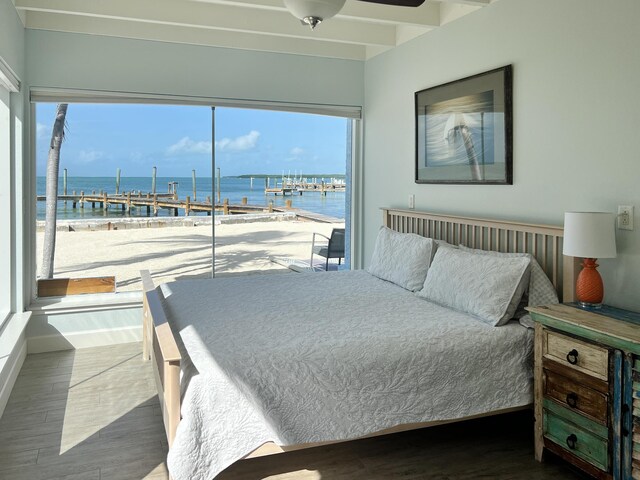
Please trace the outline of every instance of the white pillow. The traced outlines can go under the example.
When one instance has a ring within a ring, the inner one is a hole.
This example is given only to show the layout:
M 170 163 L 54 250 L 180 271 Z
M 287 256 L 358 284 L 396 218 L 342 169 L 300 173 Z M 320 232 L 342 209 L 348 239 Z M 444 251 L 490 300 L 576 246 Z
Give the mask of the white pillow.
M 508 309 L 512 298 L 519 283 L 528 270 L 530 262 L 526 257 L 505 258 L 486 255 L 477 255 L 457 249 L 443 248 L 437 251 L 430 268 L 422 290 L 418 295 L 435 303 L 474 315 L 484 322 L 494 326 L 502 325 L 510 320 Z
M 456 245 L 454 245 L 445 241 L 446 240 L 433 239 L 434 245 L 432 251 L 431 257 L 431 261 L 433 261 L 433 259 L 438 248 L 452 248 L 456 249 L 459 247 Z
M 533 307 L 534 306 L 546 305 L 559 303 L 557 292 L 553 285 L 544 271 L 535 258 L 529 254 L 525 253 L 510 253 L 480 250 L 467 247 L 460 245 L 460 249 L 474 253 L 484 255 L 489 255 L 505 257 L 529 257 L 531 264 L 529 282 L 525 289 L 528 294 L 527 306 Z M 525 310 L 522 315 L 528 314 Z
M 391 282 L 411 291 L 416 291 L 422 288 L 430 263 L 433 244 L 432 239 L 409 233 L 399 233 L 383 226 L 379 231 L 376 241 L 371 262 L 367 270 L 371 274 L 381 279 Z
M 536 260 L 528 253 L 507 253 L 470 248 L 460 244 L 459 248 L 464 251 L 479 255 L 487 255 L 497 257 L 511 258 L 516 257 L 528 258 L 530 263 L 528 271 L 523 275 L 514 292 L 506 312 L 507 320 L 525 315 L 527 313 L 524 309 L 528 304 L 528 295 L 525 295 L 529 288 L 533 263 L 537 264 Z

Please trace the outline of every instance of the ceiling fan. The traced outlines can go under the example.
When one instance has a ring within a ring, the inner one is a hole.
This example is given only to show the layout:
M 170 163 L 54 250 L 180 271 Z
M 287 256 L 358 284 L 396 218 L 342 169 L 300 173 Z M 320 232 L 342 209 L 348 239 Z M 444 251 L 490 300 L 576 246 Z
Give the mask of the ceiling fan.
M 284 0 L 284 5 L 294 16 L 300 20 L 303 25 L 308 25 L 312 30 L 322 21 L 332 17 L 340 11 L 344 5 L 346 0 Z M 359 0 L 362 1 L 387 5 L 409 7 L 417 7 L 423 4 L 425 0 Z

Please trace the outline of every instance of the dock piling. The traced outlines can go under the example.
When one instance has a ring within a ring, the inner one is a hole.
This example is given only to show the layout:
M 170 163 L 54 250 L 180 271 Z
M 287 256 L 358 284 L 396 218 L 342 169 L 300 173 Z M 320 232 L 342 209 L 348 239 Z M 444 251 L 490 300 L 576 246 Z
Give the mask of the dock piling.
M 191 201 L 190 196 L 186 196 L 185 209 L 185 216 L 189 216 L 190 212 L 191 204 L 190 206 Z M 194 171 L 195 173 L 195 170 Z
M 156 184 L 157 168 L 155 165 L 152 170 L 152 193 L 155 194 L 156 192 Z
M 63 195 L 66 196 L 67 196 L 67 170 L 68 169 L 64 168 L 63 173 Z M 66 199 L 64 202 L 65 206 L 67 204 Z
M 196 171 L 194 168 L 192 171 L 192 184 L 193 200 L 197 202 L 197 198 L 196 193 L 197 193 L 196 186 Z
M 119 168 L 117 168 L 116 173 L 116 190 L 115 192 L 117 196 L 119 193 L 120 187 L 121 169 Z

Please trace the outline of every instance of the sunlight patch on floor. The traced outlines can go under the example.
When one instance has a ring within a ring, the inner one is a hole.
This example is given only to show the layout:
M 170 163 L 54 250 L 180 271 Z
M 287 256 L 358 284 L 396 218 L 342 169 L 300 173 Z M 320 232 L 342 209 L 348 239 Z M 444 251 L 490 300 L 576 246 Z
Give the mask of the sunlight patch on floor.
M 146 376 L 132 377 L 131 372 L 140 370 L 140 353 L 128 353 L 123 356 L 86 359 L 79 353 L 74 360 L 70 382 L 53 385 L 62 391 L 67 390 L 67 397 L 60 443 L 60 455 L 81 444 L 90 444 L 103 436 L 111 436 L 117 439 L 118 424 L 125 415 L 130 416 L 136 408 L 150 404 L 156 397 L 153 384 Z M 127 378 L 127 383 L 123 389 L 122 378 Z M 93 365 L 88 368 L 87 362 Z

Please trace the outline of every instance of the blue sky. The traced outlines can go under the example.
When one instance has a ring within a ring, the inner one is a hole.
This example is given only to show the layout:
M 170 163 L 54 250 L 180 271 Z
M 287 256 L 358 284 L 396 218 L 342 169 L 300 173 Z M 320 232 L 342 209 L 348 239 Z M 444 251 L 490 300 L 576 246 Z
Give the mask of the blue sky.
M 190 176 L 193 168 L 201 176 L 211 176 L 211 109 L 207 107 L 140 105 L 110 105 L 70 104 L 67 113 L 67 136 L 61 150 L 61 170 L 67 167 L 69 176 L 114 176 L 117 168 L 121 168 L 123 176 L 151 176 L 152 166 L 158 166 L 158 176 Z M 283 172 L 345 173 L 347 120 L 326 116 L 242 109 L 216 108 L 216 162 L 223 176 L 265 173 L 279 175 Z M 36 164 L 38 176 L 44 176 L 52 126 L 56 109 L 56 104 L 38 104 L 36 108 L 37 128 Z

